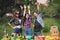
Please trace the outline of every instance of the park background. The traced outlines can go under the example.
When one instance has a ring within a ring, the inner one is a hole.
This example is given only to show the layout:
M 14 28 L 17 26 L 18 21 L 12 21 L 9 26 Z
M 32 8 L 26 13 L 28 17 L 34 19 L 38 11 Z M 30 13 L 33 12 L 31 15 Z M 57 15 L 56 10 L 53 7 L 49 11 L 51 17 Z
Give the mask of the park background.
M 10 17 L 7 17 L 5 16 L 6 13 L 10 12 L 10 13 L 14 13 L 16 10 L 20 10 L 20 5 L 22 5 L 25 4 L 28 5 L 29 2 L 28 0 L 0 0 L 0 40 L 3 36 L 4 35 L 4 30 L 6 28 L 8 34 L 11 35 L 12 32 L 12 28 L 8 24 L 8 23 L 11 18 Z M 59 27 L 59 32 L 60 32 L 60 0 L 49 0 L 49 4 L 48 7 L 42 6 L 41 4 L 40 8 L 43 14 L 43 19 L 45 24 L 45 27 L 42 29 L 42 32 L 44 35 L 49 35 L 50 29 L 51 26 L 54 25 L 54 26 L 58 26 Z M 31 5 L 31 13 L 33 17 L 32 17 L 34 22 L 34 16 L 33 16 L 33 12 L 37 9 L 35 4 L 35 0 L 31 0 L 30 5 Z M 33 23 L 32 23 L 32 29 L 33 29 Z M 28 11 L 28 10 L 27 10 Z M 59 34 L 60 34 L 60 33 Z

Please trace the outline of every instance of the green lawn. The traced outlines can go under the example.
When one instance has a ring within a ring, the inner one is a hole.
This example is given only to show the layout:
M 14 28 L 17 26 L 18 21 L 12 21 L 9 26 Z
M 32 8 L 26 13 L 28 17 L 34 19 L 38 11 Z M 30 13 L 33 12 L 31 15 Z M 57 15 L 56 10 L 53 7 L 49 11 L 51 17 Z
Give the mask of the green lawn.
M 59 26 L 59 31 L 60 29 L 60 19 L 50 18 L 44 18 L 43 21 L 44 19 L 45 26 L 42 30 L 42 33 L 46 35 L 49 34 L 49 30 L 52 25 L 56 25 Z M 0 40 L 1 38 L 4 34 L 4 28 L 8 29 L 7 30 L 7 33 L 10 35 L 12 31 L 12 28 L 10 26 L 9 27 L 7 23 L 8 23 L 10 18 L 8 17 L 2 17 L 4 18 L 0 19 Z

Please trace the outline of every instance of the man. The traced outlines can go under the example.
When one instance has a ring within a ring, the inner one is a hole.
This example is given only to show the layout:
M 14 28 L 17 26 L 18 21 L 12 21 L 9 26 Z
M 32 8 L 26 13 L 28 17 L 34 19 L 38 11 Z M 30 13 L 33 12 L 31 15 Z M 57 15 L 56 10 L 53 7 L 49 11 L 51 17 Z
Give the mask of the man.
M 42 29 L 43 26 L 44 28 L 44 23 L 42 19 L 42 13 L 40 12 L 34 12 L 34 16 L 36 17 L 34 27 L 34 35 L 37 36 L 39 35 Z

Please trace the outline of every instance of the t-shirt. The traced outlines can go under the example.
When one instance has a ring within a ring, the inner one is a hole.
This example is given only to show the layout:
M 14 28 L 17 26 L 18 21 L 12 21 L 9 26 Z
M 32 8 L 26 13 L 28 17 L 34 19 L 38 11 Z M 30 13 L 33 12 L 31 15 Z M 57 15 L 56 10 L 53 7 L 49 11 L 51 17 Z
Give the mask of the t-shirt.
M 10 23 L 14 23 L 16 26 L 21 25 L 21 20 L 20 20 L 16 17 L 12 18 L 10 21 Z
M 38 21 L 36 20 L 35 21 L 34 31 L 36 32 L 40 32 L 42 28 L 42 27 Z
M 16 28 L 21 28 L 21 24 L 22 24 L 20 19 L 19 19 L 16 17 L 12 18 L 10 21 L 10 23 L 14 23 Z

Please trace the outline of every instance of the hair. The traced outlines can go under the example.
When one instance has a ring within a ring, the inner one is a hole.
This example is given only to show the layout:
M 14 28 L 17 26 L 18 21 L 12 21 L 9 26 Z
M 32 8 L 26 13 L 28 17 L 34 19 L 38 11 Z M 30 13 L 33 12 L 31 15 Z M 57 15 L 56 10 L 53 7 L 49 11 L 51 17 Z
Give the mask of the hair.
M 38 14 L 38 11 L 36 9 L 35 13 Z
M 39 12 L 35 11 L 36 14 Z
M 21 19 L 21 12 L 19 10 L 16 10 L 16 11 L 14 14 L 15 18 L 16 16 L 17 14 L 18 16 L 18 18 Z M 19 12 L 18 14 L 17 11 Z
M 15 16 L 20 14 L 15 12 L 14 15 Z
M 36 10 L 35 12 L 36 14 L 40 14 L 41 11 Z
M 25 14 L 23 24 L 26 20 L 26 16 L 28 14 L 29 16 L 28 12 L 27 14 Z M 28 19 L 29 21 L 29 18 Z

